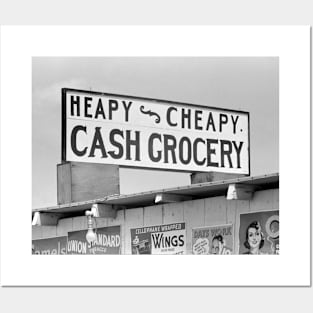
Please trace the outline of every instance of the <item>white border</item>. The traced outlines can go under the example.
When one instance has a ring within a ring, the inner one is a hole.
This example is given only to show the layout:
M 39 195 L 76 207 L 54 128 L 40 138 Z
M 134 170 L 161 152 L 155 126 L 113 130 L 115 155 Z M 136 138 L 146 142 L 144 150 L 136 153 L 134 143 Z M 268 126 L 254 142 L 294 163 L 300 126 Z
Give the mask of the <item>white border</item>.
M 306 26 L 247 27 L 243 26 L 210 27 L 206 26 L 79 26 L 75 27 L 35 26 L 26 27 L 16 26 L 6 26 L 1 29 L 1 236 L 1 281 L 3 285 L 213 285 L 310 285 L 310 92 L 310 28 Z M 280 230 L 280 256 L 249 257 L 243 256 L 217 256 L 210 258 L 195 255 L 177 256 L 71 256 L 31 256 L 31 249 L 31 98 L 31 56 L 278 56 L 280 61 Z

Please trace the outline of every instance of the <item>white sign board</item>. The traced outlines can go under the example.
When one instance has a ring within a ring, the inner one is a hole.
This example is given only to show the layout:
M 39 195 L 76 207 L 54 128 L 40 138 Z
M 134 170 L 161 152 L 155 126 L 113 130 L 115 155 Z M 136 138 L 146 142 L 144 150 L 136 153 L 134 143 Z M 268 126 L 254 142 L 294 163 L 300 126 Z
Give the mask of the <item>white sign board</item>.
M 131 167 L 139 167 L 194 172 L 211 172 L 209 171 L 240 174 L 249 174 L 249 116 L 247 112 L 227 110 L 223 109 L 165 101 L 69 89 L 62 89 L 62 161 L 68 161 L 87 162 L 109 164 Z

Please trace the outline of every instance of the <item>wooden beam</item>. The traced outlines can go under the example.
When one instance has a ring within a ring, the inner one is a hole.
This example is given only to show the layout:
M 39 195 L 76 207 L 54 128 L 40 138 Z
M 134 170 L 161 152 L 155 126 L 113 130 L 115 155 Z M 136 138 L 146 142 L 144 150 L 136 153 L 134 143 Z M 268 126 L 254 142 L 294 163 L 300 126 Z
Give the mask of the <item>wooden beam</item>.
M 91 210 L 92 213 L 94 217 L 109 218 L 116 218 L 117 212 L 117 210 L 111 205 L 104 204 L 100 203 L 96 203 L 92 205 Z
M 251 200 L 253 196 L 256 187 L 255 185 L 241 184 L 230 184 L 228 187 L 227 195 L 226 199 L 229 200 Z
M 58 224 L 59 218 L 60 220 L 63 216 L 63 214 L 47 213 L 35 212 L 34 217 L 33 215 L 32 225 L 35 226 L 55 226 Z
M 165 193 L 159 193 L 161 194 L 156 194 L 155 198 L 155 202 L 156 204 L 163 203 L 171 203 L 185 201 L 192 200 L 192 197 L 190 196 L 181 195 Z
M 240 174 L 221 173 L 219 172 L 199 172 L 197 173 L 192 173 L 191 176 L 191 184 L 195 184 L 209 182 L 226 181 L 232 179 L 243 177 L 246 175 Z

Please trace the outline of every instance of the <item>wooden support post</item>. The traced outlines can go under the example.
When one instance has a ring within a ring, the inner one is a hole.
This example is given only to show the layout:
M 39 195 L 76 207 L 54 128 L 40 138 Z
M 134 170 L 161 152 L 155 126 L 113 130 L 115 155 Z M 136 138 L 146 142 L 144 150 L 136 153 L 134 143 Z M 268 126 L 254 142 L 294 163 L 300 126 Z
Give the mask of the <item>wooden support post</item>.
M 35 212 L 32 222 L 32 225 L 35 226 L 56 226 L 58 223 L 59 219 L 60 219 L 65 215 L 52 213 L 47 213 Z
M 198 172 L 200 173 L 195 173 L 191 174 L 191 184 L 195 184 L 207 182 L 223 181 L 236 178 L 244 177 L 247 175 L 239 174 L 220 173 L 218 172 Z
M 94 217 L 109 218 L 113 218 L 115 219 L 117 215 L 117 210 L 112 207 L 114 206 L 111 205 L 96 203 L 97 204 L 93 204 L 91 210 L 92 214 Z
M 165 203 L 171 203 L 185 201 L 192 200 L 192 197 L 190 196 L 181 195 L 173 194 L 159 193 L 161 194 L 157 194 L 155 198 L 155 202 L 156 204 Z
M 253 196 L 255 188 L 255 186 L 244 184 L 230 184 L 228 188 L 227 196 L 227 200 L 251 200 Z
M 67 162 L 57 165 L 57 196 L 58 204 L 64 204 L 68 203 L 86 201 L 104 197 L 106 196 L 120 193 L 119 166 L 115 165 L 99 164 L 76 162 Z

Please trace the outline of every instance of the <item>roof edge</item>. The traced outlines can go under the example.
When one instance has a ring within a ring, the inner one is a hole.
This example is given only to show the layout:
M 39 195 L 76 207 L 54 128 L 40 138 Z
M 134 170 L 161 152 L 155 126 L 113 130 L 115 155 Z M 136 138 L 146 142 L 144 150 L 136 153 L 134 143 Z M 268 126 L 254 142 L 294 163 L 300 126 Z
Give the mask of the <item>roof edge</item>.
M 264 184 L 268 183 L 279 183 L 279 173 L 274 173 L 265 175 L 242 177 L 218 181 L 200 183 L 183 186 L 169 188 L 149 191 L 131 194 L 127 194 L 111 195 L 100 198 L 79 202 L 75 202 L 53 206 L 34 209 L 32 211 L 33 213 L 38 212 L 61 212 L 65 210 L 76 212 L 89 209 L 94 203 L 103 203 L 115 205 L 119 202 L 125 202 L 125 200 L 131 200 L 136 203 L 132 205 L 133 208 L 137 202 L 139 207 L 148 205 L 139 205 L 147 203 L 147 198 L 152 198 L 161 193 L 169 193 L 174 194 L 178 192 L 181 194 L 185 191 L 190 193 L 192 191 L 197 192 L 197 190 L 203 189 L 208 191 L 213 190 L 218 191 L 224 190 L 229 184 L 242 183 L 258 185 L 258 181 Z M 201 196 L 201 198 L 210 197 L 214 197 L 214 193 L 208 196 Z

